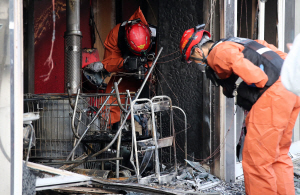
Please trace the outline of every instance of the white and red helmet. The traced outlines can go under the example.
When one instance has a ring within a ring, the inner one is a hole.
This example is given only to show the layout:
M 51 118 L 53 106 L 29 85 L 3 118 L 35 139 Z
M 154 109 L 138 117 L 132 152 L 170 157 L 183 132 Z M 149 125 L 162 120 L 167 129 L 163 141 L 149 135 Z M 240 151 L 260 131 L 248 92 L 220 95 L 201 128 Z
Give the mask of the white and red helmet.
M 186 61 L 190 62 L 190 58 L 192 50 L 193 47 L 197 46 L 199 47 L 208 41 L 211 36 L 209 32 L 205 30 L 204 29 L 205 25 L 203 24 L 187 30 L 184 32 L 180 42 L 180 51 L 182 55 L 182 61 Z

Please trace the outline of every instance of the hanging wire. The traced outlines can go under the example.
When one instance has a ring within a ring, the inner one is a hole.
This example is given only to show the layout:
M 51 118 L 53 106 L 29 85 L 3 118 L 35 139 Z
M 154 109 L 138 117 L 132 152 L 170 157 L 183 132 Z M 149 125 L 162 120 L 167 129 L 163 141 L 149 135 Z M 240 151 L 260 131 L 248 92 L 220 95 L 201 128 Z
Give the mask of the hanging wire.
M 180 105 L 179 102 L 179 100 L 177 96 L 171 88 L 170 86 L 161 72 L 161 70 L 160 72 L 158 68 L 157 70 L 162 77 L 166 83 L 168 87 L 175 97 L 178 104 L 179 105 Z
M 229 132 L 232 128 L 234 120 L 234 118 L 231 119 L 230 125 L 225 135 L 220 142 L 220 143 L 216 149 L 207 157 L 203 159 L 199 159 L 187 154 L 190 157 L 198 161 L 201 161 L 201 163 L 207 162 L 207 161 L 212 159 L 213 157 L 214 159 L 210 164 L 214 163 L 214 161 L 218 158 L 214 158 L 218 153 L 220 157 L 220 152 L 222 148 L 223 150 L 225 143 L 225 141 Z M 176 98 L 178 105 L 180 104 L 178 98 L 166 80 L 163 74 L 156 68 L 155 67 L 155 71 L 159 71 L 158 72 L 162 77 L 166 83 L 168 87 L 173 94 Z M 176 141 L 176 135 L 177 135 L 185 131 L 185 130 L 186 129 L 183 129 L 179 131 L 174 135 L 175 137 L 175 143 L 182 152 L 184 152 L 184 151 L 179 145 Z M 162 93 L 163 93 L 162 85 L 161 84 L 159 80 L 158 79 L 158 84 Z M 188 122 L 188 127 L 186 130 L 189 130 L 191 127 L 191 126 Z M 237 110 L 235 110 L 234 115 L 236 114 Z
M 175 58 L 174 59 L 162 62 L 157 62 L 157 64 L 163 64 L 176 60 L 180 58 L 182 56 L 179 56 Z
M 53 68 L 54 68 L 54 64 L 52 56 L 53 52 L 54 43 L 55 39 L 55 19 L 56 15 L 55 10 L 55 0 L 52 0 L 53 11 L 52 12 L 53 16 L 52 14 L 53 24 L 53 31 L 52 35 L 51 46 L 50 53 L 47 59 L 44 64 L 45 65 L 46 65 L 50 68 L 47 74 L 41 76 L 39 77 L 44 77 L 43 81 L 48 81 L 52 72 Z
M 147 4 L 148 3 L 154 18 L 157 25 L 157 20 L 152 7 L 148 0 L 147 0 Z
M 95 27 L 97 33 L 99 37 L 101 43 L 104 49 L 105 49 L 105 47 L 100 35 L 100 34 L 96 25 L 94 21 L 93 22 L 93 23 Z
M 91 12 L 91 18 L 92 24 L 95 28 L 101 43 L 103 47 L 104 50 L 105 48 L 104 44 L 102 40 L 99 32 L 96 24 L 94 20 L 93 4 L 94 3 L 91 3 L 91 10 L 90 8 Z M 91 2 L 93 2 L 92 0 Z
M 178 52 L 180 51 L 178 50 L 174 52 L 163 56 L 158 59 L 161 59 L 165 57 L 169 56 Z

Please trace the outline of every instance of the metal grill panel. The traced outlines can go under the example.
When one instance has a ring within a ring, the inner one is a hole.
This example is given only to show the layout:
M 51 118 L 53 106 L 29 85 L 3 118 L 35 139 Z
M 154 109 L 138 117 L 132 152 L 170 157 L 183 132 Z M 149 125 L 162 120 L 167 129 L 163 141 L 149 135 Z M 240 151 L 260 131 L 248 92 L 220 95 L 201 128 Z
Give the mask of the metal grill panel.
M 71 127 L 71 125 L 73 110 L 70 105 L 68 97 L 63 95 L 31 95 L 31 97 L 25 96 L 24 99 L 24 112 L 39 112 L 40 116 L 39 120 L 33 122 L 36 135 L 36 146 L 31 149 L 30 159 L 41 160 L 65 160 L 71 151 L 74 145 L 74 136 Z M 87 111 L 82 115 L 81 122 L 78 122 L 78 115 L 76 115 L 75 126 L 79 123 L 78 134 L 81 136 L 85 129 L 87 124 L 89 124 L 95 113 L 91 108 L 95 109 L 99 108 L 106 97 L 97 96 L 81 97 L 78 103 L 78 108 Z M 107 123 L 109 116 L 109 107 L 107 106 L 101 115 L 103 118 L 98 118 L 91 126 L 87 134 L 90 135 L 102 131 L 108 127 Z M 76 149 L 75 156 L 81 156 L 84 152 L 82 145 Z M 94 146 L 96 150 L 100 148 Z M 74 96 L 71 100 L 74 101 Z

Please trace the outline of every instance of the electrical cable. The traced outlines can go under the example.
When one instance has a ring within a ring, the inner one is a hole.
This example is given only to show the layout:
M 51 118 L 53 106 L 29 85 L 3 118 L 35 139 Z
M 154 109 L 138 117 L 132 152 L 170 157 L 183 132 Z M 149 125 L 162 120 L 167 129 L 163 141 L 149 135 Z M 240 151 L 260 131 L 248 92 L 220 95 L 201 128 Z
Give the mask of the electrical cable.
M 95 28 L 100 40 L 103 47 L 105 50 L 105 47 L 100 35 L 97 27 L 94 21 L 94 24 Z
M 51 46 L 50 53 L 47 59 L 44 64 L 44 65 L 48 65 L 48 66 L 50 69 L 47 74 L 39 76 L 42 78 L 43 76 L 44 78 L 43 80 L 44 82 L 49 80 L 50 78 L 50 76 L 54 67 L 54 64 L 52 56 L 53 52 L 54 45 L 55 39 L 55 23 L 56 19 L 55 16 L 56 18 L 55 7 L 55 0 L 52 0 L 52 7 L 53 7 L 52 11 L 53 27 L 52 38 L 51 42 Z
M 151 5 L 148 0 L 147 1 L 147 2 L 149 5 L 151 10 L 156 23 L 157 23 L 157 19 L 156 18 L 153 10 Z
M 164 64 L 178 59 L 182 57 L 180 56 L 179 56 L 175 58 L 174 59 L 162 62 L 156 62 L 159 64 Z
M 168 56 L 176 53 L 180 51 L 178 50 L 174 52 L 166 55 L 164 56 L 162 56 L 158 59 L 161 59 Z

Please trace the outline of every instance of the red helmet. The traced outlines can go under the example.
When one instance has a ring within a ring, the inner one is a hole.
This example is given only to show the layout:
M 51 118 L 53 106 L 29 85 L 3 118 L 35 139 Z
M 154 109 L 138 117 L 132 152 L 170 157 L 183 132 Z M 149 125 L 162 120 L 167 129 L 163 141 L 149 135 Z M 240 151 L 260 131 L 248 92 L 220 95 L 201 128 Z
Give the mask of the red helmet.
M 139 55 L 146 54 L 151 48 L 151 32 L 149 28 L 149 27 L 144 24 L 139 20 L 134 20 L 136 21 L 130 21 L 127 23 L 126 30 L 126 38 L 128 45 L 130 49 L 134 54 Z
M 209 38 L 211 37 L 210 33 L 208 31 L 204 30 L 205 25 L 203 24 L 190 29 L 185 31 L 181 39 L 180 44 L 180 51 L 182 55 L 182 61 L 189 61 L 189 60 L 191 53 L 192 48 L 196 45 L 199 47 L 209 40 L 210 39 L 205 38 L 203 38 L 207 36 L 203 36 L 207 34 Z

